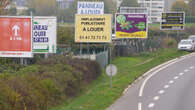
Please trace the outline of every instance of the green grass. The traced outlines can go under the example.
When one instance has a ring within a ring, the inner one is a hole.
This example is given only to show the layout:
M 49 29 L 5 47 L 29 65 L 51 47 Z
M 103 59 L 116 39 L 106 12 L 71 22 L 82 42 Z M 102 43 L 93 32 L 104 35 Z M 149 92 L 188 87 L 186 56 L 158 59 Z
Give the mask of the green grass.
M 154 24 L 150 24 L 148 25 L 149 29 L 152 28 L 152 29 L 156 28 L 160 30 L 160 24 L 158 23 L 152 23 Z M 195 23 L 187 23 L 186 22 L 185 27 L 195 27 Z
M 195 27 L 195 23 L 186 23 L 185 26 L 190 27 Z
M 58 26 L 69 27 L 74 27 L 74 23 L 58 23 Z M 150 30 L 150 28 L 153 28 L 151 29 L 156 28 L 160 30 L 160 24 L 158 23 L 151 23 L 153 24 L 148 24 Z M 195 23 L 187 23 L 186 22 L 185 27 L 195 27 Z M 113 23 L 113 25 L 114 25 L 114 24 Z
M 144 53 L 139 56 L 129 57 L 119 57 L 114 59 L 113 62 L 118 68 L 118 74 L 114 77 L 113 78 L 113 87 L 111 90 L 110 85 L 110 81 L 109 77 L 104 74 L 106 73 L 103 73 L 100 77 L 87 87 L 81 92 L 80 96 L 77 97 L 69 100 L 69 102 L 65 102 L 64 104 L 59 106 L 55 108 L 51 108 L 50 110 L 104 110 L 112 104 L 116 99 L 120 97 L 124 89 L 125 88 L 141 75 L 153 67 L 158 65 L 164 62 L 182 55 L 187 54 L 187 52 L 179 52 L 175 49 L 161 49 L 156 52 L 150 53 Z
M 74 27 L 74 23 L 58 23 L 58 26 L 69 27 Z

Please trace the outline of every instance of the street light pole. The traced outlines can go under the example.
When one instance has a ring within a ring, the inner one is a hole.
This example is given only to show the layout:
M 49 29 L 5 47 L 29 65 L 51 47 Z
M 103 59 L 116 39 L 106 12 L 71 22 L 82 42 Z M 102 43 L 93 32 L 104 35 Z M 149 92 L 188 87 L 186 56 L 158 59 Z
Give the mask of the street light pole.
M 150 22 L 152 22 L 152 0 L 150 0 Z

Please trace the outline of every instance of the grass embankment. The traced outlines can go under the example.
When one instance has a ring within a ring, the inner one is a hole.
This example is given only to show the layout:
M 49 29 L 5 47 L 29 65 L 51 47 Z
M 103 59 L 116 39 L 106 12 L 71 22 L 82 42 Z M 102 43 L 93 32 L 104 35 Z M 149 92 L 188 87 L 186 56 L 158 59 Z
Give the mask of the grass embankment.
M 74 27 L 74 23 L 58 23 L 58 26 L 69 27 Z M 148 24 L 149 26 L 149 28 L 156 28 L 160 29 L 160 24 L 158 23 L 151 23 L 153 24 Z M 195 23 L 186 23 L 185 26 L 188 27 L 194 27 L 195 25 Z
M 160 24 L 158 23 L 153 23 L 148 25 L 150 29 L 151 28 L 156 28 L 160 30 Z M 192 28 L 190 27 L 195 27 L 195 23 L 187 23 L 186 22 L 185 27 Z
M 64 105 L 61 105 L 55 108 L 49 109 L 52 110 L 104 110 L 112 104 L 116 99 L 120 97 L 124 89 L 125 88 L 141 75 L 153 67 L 158 65 L 164 62 L 182 55 L 187 54 L 187 52 L 179 52 L 175 49 L 161 49 L 156 52 L 150 53 L 144 53 L 139 56 L 129 57 L 119 57 L 112 61 L 118 68 L 118 74 L 114 77 L 113 78 L 113 87 L 114 88 L 110 89 L 110 81 L 109 77 L 104 74 L 103 74 L 82 92 L 78 98 L 73 99 L 68 102 L 64 103 Z

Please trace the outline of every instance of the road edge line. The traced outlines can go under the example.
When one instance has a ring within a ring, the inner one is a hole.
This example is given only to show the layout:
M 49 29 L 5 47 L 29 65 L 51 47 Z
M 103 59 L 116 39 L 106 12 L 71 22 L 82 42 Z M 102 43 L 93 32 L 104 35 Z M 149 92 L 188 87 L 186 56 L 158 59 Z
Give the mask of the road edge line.
M 177 62 L 184 60 L 184 59 L 192 57 L 194 55 L 195 55 L 194 53 L 193 53 L 186 55 L 180 57 L 182 58 L 176 58 L 167 62 L 163 63 L 164 64 L 158 65 L 158 66 L 153 68 L 144 74 L 143 76 L 148 76 L 144 81 L 141 86 L 140 89 L 139 93 L 139 97 L 142 97 L 143 95 L 143 91 L 145 86 L 147 82 L 151 77 L 155 75 L 160 71 L 168 67 Z M 153 70 L 158 69 L 156 71 Z M 150 72 L 155 71 L 153 73 Z

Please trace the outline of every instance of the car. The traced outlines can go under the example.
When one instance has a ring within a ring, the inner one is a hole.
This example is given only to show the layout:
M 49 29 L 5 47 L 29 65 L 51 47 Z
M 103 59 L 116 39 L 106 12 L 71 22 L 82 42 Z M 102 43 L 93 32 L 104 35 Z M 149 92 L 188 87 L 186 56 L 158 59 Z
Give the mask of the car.
M 189 39 L 183 39 L 185 40 L 181 40 L 178 44 L 178 50 L 192 51 L 194 51 L 195 50 L 195 46 L 193 42 L 193 40 Z

